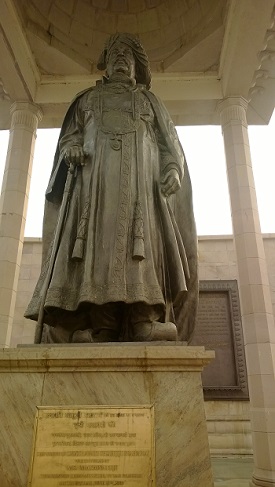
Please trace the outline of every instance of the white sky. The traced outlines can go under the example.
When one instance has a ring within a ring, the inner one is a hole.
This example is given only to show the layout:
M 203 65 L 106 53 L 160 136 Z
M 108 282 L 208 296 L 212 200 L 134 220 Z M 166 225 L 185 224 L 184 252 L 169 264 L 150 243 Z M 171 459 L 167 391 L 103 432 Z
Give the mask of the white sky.
M 232 233 L 230 208 L 222 134 L 220 126 L 197 126 L 195 127 L 178 127 L 178 131 L 182 145 L 186 155 L 192 182 L 194 207 L 198 235 L 220 235 Z M 275 202 L 275 177 L 274 152 L 275 113 L 268 126 L 255 126 L 249 127 L 249 135 L 252 159 L 262 232 L 267 233 L 275 233 L 275 220 L 274 216 Z M 59 129 L 42 130 L 38 130 L 36 145 L 25 234 L 28 237 L 41 237 L 45 189 L 47 185 L 52 165 Z M 2 184 L 8 141 L 9 131 L 0 131 L 0 185 Z

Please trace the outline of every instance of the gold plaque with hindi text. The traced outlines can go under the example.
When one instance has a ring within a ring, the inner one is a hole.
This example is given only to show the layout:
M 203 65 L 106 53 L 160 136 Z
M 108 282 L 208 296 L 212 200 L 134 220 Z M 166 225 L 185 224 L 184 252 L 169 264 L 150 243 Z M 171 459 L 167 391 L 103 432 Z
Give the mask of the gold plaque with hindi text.
M 155 483 L 154 421 L 153 410 L 152 406 L 136 407 L 82 407 L 37 407 L 33 452 L 28 485 L 30 487 L 109 487 L 113 486 L 130 487 L 154 487 Z

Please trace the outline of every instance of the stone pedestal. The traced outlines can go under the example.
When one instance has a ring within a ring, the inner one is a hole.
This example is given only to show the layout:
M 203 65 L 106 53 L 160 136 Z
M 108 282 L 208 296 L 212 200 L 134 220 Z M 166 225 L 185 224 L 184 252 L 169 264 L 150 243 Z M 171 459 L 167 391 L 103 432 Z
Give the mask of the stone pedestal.
M 37 406 L 135 406 L 150 405 L 154 407 L 155 423 L 154 427 L 156 450 L 156 487 L 213 487 L 212 476 L 201 381 L 201 370 L 214 356 L 214 352 L 205 351 L 203 347 L 187 347 L 180 344 L 140 344 L 126 343 L 121 345 L 54 346 L 48 347 L 43 345 L 1 350 L 0 356 L 0 415 L 1 419 L 0 438 L 0 462 L 3 466 L 0 473 L 0 487 L 26 487 L 32 447 L 34 422 Z

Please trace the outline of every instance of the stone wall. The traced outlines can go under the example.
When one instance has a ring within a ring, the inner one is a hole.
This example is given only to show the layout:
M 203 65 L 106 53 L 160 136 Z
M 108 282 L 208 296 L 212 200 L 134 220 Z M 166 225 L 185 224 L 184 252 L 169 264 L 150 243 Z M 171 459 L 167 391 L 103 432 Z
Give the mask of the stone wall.
M 40 272 L 42 245 L 41 239 L 33 238 L 26 238 L 24 243 L 22 261 L 19 280 L 11 347 L 15 347 L 19 344 L 33 343 L 34 328 L 35 324 L 22 316 L 31 297 Z M 238 279 L 235 251 L 232 237 L 228 236 L 208 236 L 206 237 L 199 237 L 199 276 L 200 280 L 208 280 L 215 279 L 219 280 Z M 264 234 L 264 243 L 270 282 L 274 312 L 275 313 L 275 234 Z
M 40 273 L 42 253 L 42 243 L 41 239 L 35 238 L 26 238 L 24 244 L 19 278 L 13 326 L 11 343 L 11 347 L 15 347 L 19 344 L 28 344 L 33 343 L 33 340 L 35 328 L 35 322 L 33 322 L 24 318 L 24 313 L 30 300 Z
M 40 272 L 42 245 L 41 239 L 33 238 L 26 238 L 24 243 L 22 261 L 18 287 L 16 306 L 11 346 L 14 347 L 18 344 L 24 344 L 33 343 L 33 338 L 35 325 L 32 321 L 24 319 L 23 315 L 27 305 L 31 297 Z M 235 254 L 232 237 L 218 237 L 199 237 L 199 277 L 201 280 L 208 279 L 237 279 L 237 271 Z M 273 249 L 273 257 L 274 277 L 273 282 L 275 287 L 275 236 L 264 240 L 267 245 L 267 249 Z M 272 261 L 272 255 L 269 256 Z
M 249 416 L 249 403 L 245 401 L 206 401 L 205 406 L 211 451 L 212 455 L 252 454 Z M 40 272 L 42 245 L 41 239 L 26 238 L 24 244 L 21 269 L 20 273 L 12 338 L 11 346 L 15 347 L 19 344 L 28 344 L 33 342 L 35 323 L 25 319 L 23 315 L 36 283 Z M 235 251 L 232 236 L 208 236 L 199 238 L 199 280 L 206 280 L 215 279 L 219 280 L 238 279 Z M 264 237 L 264 242 L 272 296 L 273 307 L 275 313 L 275 235 L 267 233 Z
M 252 454 L 252 442 L 249 415 L 249 401 L 204 401 L 207 423 L 208 433 L 211 455 L 214 456 L 247 455 Z

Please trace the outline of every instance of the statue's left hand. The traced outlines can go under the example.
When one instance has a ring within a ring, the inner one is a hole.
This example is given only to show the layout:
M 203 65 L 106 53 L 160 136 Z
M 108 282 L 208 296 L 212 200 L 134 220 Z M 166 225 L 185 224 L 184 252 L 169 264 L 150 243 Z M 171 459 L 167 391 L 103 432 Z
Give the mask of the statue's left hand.
M 161 183 L 162 191 L 166 197 L 171 196 L 169 195 L 173 194 L 180 188 L 181 184 L 179 175 L 176 169 L 172 168 L 174 169 L 171 169 L 165 174 L 161 180 Z

